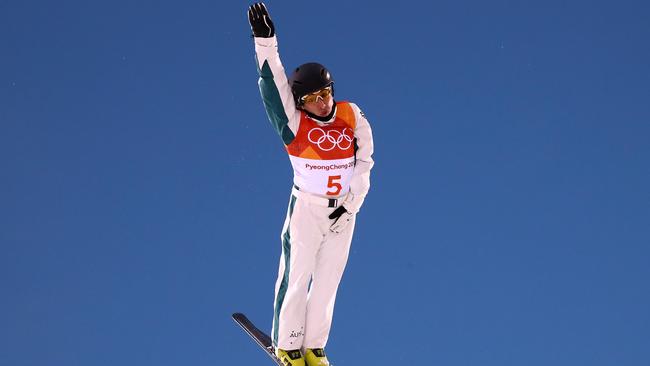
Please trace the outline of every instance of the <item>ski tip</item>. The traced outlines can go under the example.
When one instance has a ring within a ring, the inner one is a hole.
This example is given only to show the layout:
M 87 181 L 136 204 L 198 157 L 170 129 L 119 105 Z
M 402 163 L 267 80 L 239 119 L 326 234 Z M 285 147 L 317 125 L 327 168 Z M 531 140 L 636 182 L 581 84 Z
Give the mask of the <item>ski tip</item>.
M 245 319 L 247 318 L 244 314 L 239 312 L 236 312 L 231 315 L 231 317 L 235 320 L 241 319 Z

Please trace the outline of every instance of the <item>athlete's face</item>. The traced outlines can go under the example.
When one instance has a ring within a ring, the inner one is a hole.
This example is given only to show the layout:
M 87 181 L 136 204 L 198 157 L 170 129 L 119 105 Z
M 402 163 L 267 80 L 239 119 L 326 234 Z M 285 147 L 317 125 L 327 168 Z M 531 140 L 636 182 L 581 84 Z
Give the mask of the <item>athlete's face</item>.
M 331 87 L 327 87 L 304 97 L 305 101 L 301 108 L 315 115 L 320 117 L 324 117 L 328 116 L 331 112 L 333 107 L 334 102 L 332 96 Z

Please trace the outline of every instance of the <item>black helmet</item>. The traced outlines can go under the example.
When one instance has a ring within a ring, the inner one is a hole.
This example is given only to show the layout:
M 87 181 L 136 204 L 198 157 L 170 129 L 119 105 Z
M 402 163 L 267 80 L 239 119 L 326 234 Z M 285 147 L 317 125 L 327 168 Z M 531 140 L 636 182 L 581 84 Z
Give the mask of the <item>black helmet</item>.
M 303 64 L 297 67 L 289 79 L 289 83 L 291 87 L 296 105 L 301 105 L 300 98 L 306 95 L 332 85 L 334 81 L 329 72 L 324 66 L 318 63 L 313 62 Z

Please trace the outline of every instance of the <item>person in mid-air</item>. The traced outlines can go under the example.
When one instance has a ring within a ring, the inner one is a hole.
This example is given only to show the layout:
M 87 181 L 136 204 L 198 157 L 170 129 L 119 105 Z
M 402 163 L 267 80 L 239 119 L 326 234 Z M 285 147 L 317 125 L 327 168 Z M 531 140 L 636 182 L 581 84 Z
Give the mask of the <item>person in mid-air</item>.
M 293 186 L 288 209 L 281 236 L 282 251 L 275 291 L 273 327 L 271 336 L 276 355 L 287 366 L 304 366 L 329 365 L 324 349 L 328 340 L 337 290 L 347 261 L 354 229 L 356 215 L 363 203 L 370 186 L 370 172 L 373 165 L 373 141 L 371 128 L 363 112 L 353 103 L 334 100 L 334 81 L 329 71 L 321 64 L 312 62 L 298 66 L 288 79 L 280 59 L 274 25 L 264 4 L 255 2 L 247 11 L 254 38 L 261 96 L 270 122 L 282 139 L 294 170 Z

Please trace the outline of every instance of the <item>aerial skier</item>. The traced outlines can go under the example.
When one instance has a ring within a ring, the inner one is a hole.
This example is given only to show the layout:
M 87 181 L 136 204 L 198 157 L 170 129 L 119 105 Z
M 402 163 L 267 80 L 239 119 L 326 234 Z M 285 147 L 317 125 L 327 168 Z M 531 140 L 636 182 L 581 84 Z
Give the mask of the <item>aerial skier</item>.
M 275 290 L 274 313 L 271 337 L 275 354 L 284 365 L 330 365 L 324 350 L 327 343 L 332 322 L 336 294 L 347 261 L 354 229 L 356 215 L 363 203 L 370 186 L 370 172 L 373 165 L 373 140 L 370 125 L 360 108 L 353 103 L 334 100 L 334 78 L 323 65 L 313 62 L 303 64 L 294 69 L 288 79 L 280 59 L 274 24 L 264 3 L 256 3 L 249 7 L 248 15 L 254 39 L 259 79 L 259 87 L 268 118 L 284 144 L 294 171 L 293 186 L 281 236 L 282 252 Z

